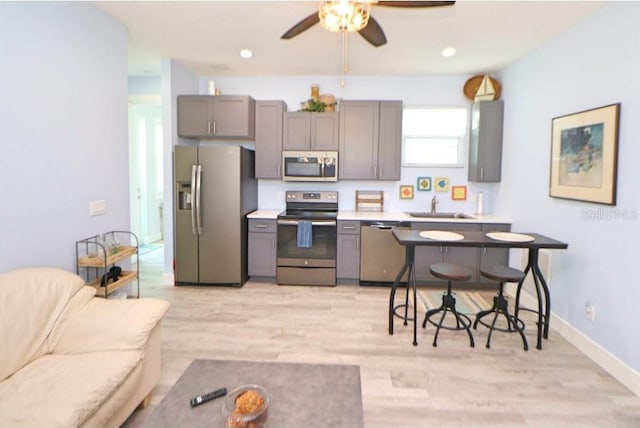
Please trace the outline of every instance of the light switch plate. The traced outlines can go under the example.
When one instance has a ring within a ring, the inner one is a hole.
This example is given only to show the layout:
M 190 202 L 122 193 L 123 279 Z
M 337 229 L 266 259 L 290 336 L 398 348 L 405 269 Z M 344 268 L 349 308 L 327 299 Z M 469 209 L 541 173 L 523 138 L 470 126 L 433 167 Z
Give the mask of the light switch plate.
M 106 214 L 106 201 L 104 200 L 97 200 L 95 201 L 91 201 L 90 204 L 90 211 L 89 215 L 94 216 Z

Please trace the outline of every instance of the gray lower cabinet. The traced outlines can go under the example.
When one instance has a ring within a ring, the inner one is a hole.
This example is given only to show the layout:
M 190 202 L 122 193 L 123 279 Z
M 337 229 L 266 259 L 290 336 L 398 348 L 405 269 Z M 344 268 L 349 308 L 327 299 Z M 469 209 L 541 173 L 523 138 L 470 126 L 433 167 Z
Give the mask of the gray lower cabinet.
M 360 273 L 360 225 L 359 221 L 354 221 L 338 220 L 336 275 L 338 279 L 353 279 L 358 280 Z
M 472 270 L 473 274 L 470 283 L 479 282 L 479 249 L 466 247 L 450 247 L 444 243 L 440 246 L 416 246 L 415 251 L 415 259 L 416 281 L 432 283 L 438 282 L 442 283 L 443 280 L 436 278 L 430 274 L 429 268 L 431 264 L 444 262 L 460 264 Z M 480 231 L 483 224 L 473 223 L 452 223 L 430 222 L 413 222 L 410 228 L 420 230 L 437 230 L 460 231 Z
M 255 135 L 255 100 L 249 96 L 237 96 L 233 95 L 221 96 L 199 95 L 179 95 L 177 99 L 177 118 L 178 136 L 188 138 L 223 138 L 254 139 Z
M 340 118 L 339 179 L 400 180 L 402 128 L 402 101 L 355 101 L 345 100 L 340 103 Z
M 248 272 L 249 276 L 276 277 L 277 237 L 277 229 L 276 220 L 266 219 L 249 219 L 248 248 Z
M 284 121 L 283 150 L 297 150 L 306 151 L 311 150 L 330 151 L 334 151 L 338 150 L 339 117 L 337 112 L 290 112 L 285 114 Z
M 284 115 L 286 111 L 286 104 L 282 101 L 256 101 L 255 126 L 255 174 L 256 178 L 272 179 L 281 179 L 283 135 L 283 125 Z
M 509 261 L 509 249 L 501 248 L 490 248 L 484 247 L 480 249 L 480 267 L 495 265 L 508 265 Z M 510 224 L 482 224 L 482 231 L 486 233 L 489 232 L 508 232 L 512 229 Z M 479 281 L 482 283 L 495 283 L 495 281 L 485 278 L 480 275 Z
M 494 101 L 480 101 L 472 104 L 471 111 L 469 146 L 468 180 L 475 182 L 500 182 L 501 178 L 502 145 L 503 139 L 503 125 L 504 105 L 502 100 Z

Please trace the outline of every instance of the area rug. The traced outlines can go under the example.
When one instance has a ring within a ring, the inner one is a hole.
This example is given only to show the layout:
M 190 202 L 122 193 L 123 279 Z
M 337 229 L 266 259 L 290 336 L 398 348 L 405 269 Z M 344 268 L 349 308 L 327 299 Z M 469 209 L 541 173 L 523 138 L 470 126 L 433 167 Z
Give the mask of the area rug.
M 456 310 L 461 313 L 469 315 L 474 315 L 483 310 L 491 308 L 491 303 L 481 296 L 479 292 L 473 291 L 454 291 L 456 302 Z M 424 311 L 440 307 L 442 303 L 442 296 L 445 291 L 443 290 L 429 289 L 417 289 L 418 301 L 418 308 Z
M 189 403 L 192 397 L 224 387 L 230 390 L 237 386 L 248 384 L 258 384 L 267 389 L 269 396 L 269 413 L 267 426 L 277 428 L 360 428 L 364 427 L 359 366 L 353 365 L 308 364 L 290 363 L 213 360 L 194 360 L 144 423 L 144 427 L 162 428 L 187 427 L 191 428 L 204 427 L 225 427 L 225 418 L 221 411 L 223 398 L 217 399 L 192 408 Z

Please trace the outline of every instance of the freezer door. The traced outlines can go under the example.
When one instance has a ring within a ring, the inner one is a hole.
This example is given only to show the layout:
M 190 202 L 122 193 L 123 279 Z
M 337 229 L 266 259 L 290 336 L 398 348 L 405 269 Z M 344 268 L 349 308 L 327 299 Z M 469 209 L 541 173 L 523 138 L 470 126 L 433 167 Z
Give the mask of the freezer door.
M 198 283 L 198 239 L 195 221 L 195 212 L 196 190 L 195 175 L 197 164 L 197 149 L 193 147 L 176 146 L 174 152 L 174 241 L 175 275 L 176 283 Z
M 240 161 L 241 151 L 240 147 L 208 146 L 201 146 L 199 150 L 199 162 L 202 166 L 201 181 L 201 210 L 202 232 L 200 236 L 200 249 L 199 260 L 200 284 L 242 284 L 242 270 L 243 266 L 242 249 L 242 234 L 244 218 L 241 213 L 241 178 Z

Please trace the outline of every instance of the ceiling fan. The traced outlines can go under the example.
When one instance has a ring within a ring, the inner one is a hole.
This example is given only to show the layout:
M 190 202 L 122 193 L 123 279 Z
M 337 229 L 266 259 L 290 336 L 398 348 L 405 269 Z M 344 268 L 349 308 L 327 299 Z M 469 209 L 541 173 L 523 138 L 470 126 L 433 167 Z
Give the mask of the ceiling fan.
M 370 15 L 369 11 L 370 5 L 381 6 L 405 8 L 418 8 L 448 6 L 454 5 L 455 1 L 404 1 L 346 0 L 321 1 L 319 11 L 308 16 L 296 24 L 280 37 L 283 39 L 290 39 L 309 29 L 314 25 L 321 22 L 324 7 L 334 7 L 347 6 L 351 8 L 356 8 L 359 15 L 358 19 L 364 18 L 363 27 L 359 25 L 354 27 L 339 26 L 329 31 L 358 31 L 361 36 L 371 44 L 376 47 L 386 44 L 387 40 L 384 32 L 378 22 Z M 326 27 L 324 21 L 322 25 Z

